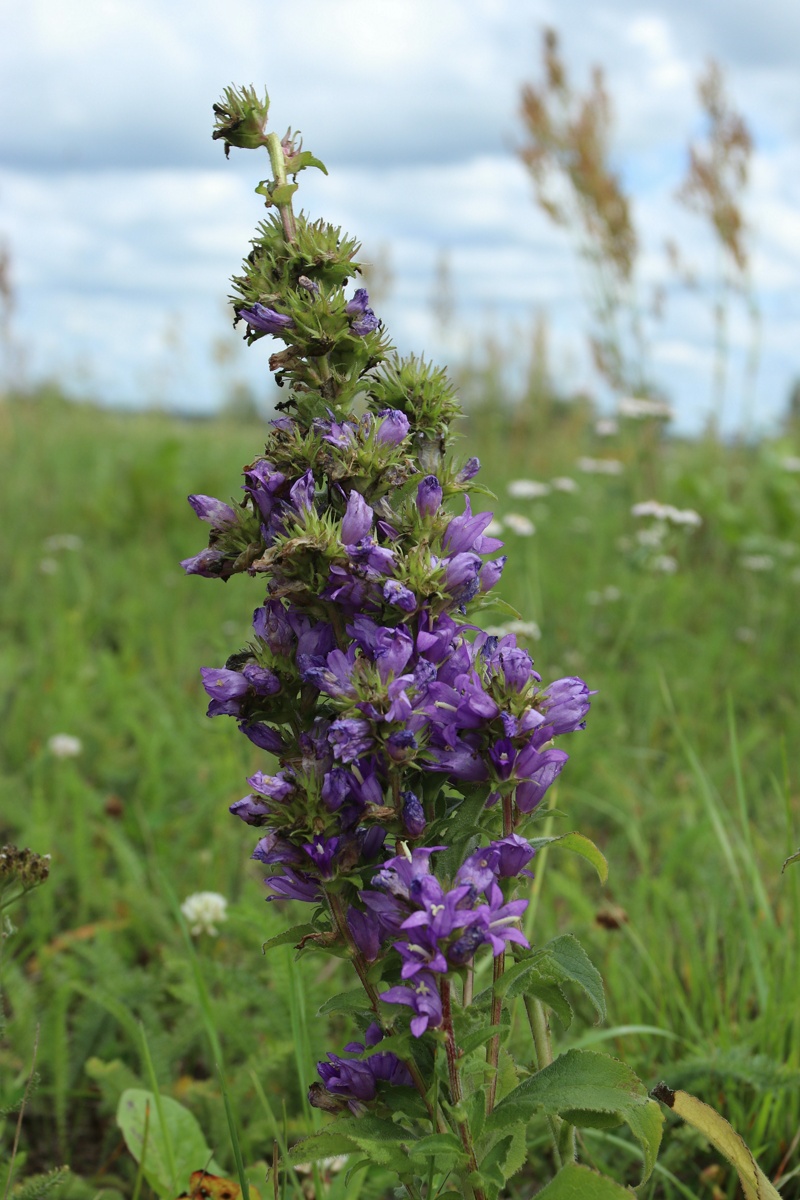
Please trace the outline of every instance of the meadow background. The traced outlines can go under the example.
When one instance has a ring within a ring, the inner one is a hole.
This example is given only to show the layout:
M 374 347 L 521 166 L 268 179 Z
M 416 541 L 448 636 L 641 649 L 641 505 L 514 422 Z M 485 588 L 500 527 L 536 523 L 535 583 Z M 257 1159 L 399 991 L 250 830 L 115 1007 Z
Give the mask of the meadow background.
M 259 584 L 185 578 L 176 563 L 201 547 L 204 535 L 184 498 L 192 491 L 231 498 L 242 466 L 261 450 L 271 396 L 258 346 L 242 371 L 238 346 L 202 317 L 203 392 L 176 385 L 189 348 L 171 355 L 164 311 L 137 325 L 137 299 L 106 295 L 82 241 L 65 236 L 54 272 L 62 306 L 41 307 L 42 265 L 11 237 L 4 275 L 4 387 L 0 415 L 4 580 L 0 600 L 0 839 L 52 855 L 51 880 L 12 911 L 0 961 L 4 1027 L 0 1040 L 0 1151 L 7 1162 L 18 1135 L 12 1195 L 29 1200 L 59 1186 L 63 1199 L 148 1197 L 114 1116 L 125 1087 L 157 1088 L 193 1112 L 224 1175 L 236 1168 L 216 1065 L 220 1065 L 250 1178 L 261 1188 L 274 1143 L 292 1142 L 324 1119 L 305 1099 L 318 1059 L 347 1039 L 347 1020 L 316 1015 L 327 999 L 349 985 L 343 971 L 281 946 L 262 956 L 261 943 L 296 921 L 281 905 L 267 905 L 247 832 L 226 811 L 265 758 L 226 722 L 207 722 L 198 668 L 218 665 L 246 638 Z M 536 942 L 571 929 L 586 946 L 607 982 L 609 1021 L 599 1026 L 585 1009 L 557 1046 L 596 1046 L 626 1059 L 649 1085 L 686 1086 L 725 1112 L 788 1200 L 800 1198 L 800 867 L 780 868 L 800 843 L 800 690 L 800 415 L 790 401 L 792 311 L 771 322 L 785 279 L 757 294 L 758 252 L 747 280 L 731 287 L 726 419 L 714 421 L 715 289 L 695 289 L 683 317 L 701 349 L 692 376 L 667 374 L 640 392 L 677 408 L 677 421 L 625 414 L 621 387 L 571 358 L 562 328 L 583 345 L 599 309 L 566 290 L 532 320 L 517 304 L 534 275 L 503 276 L 509 245 L 465 246 L 441 247 L 422 275 L 406 272 L 397 251 L 420 251 L 413 233 L 383 253 L 374 216 L 371 288 L 388 318 L 401 313 L 399 342 L 419 335 L 450 362 L 466 406 L 463 451 L 479 454 L 510 556 L 501 591 L 529 626 L 523 637 L 545 679 L 578 672 L 598 691 L 585 733 L 575 737 L 548 822 L 556 832 L 579 828 L 598 841 L 612 867 L 604 889 L 579 859 L 539 857 L 529 919 Z M 719 1200 L 737 1195 L 736 1179 L 692 1131 L 671 1125 L 646 1200 Z M 391 1181 L 379 1171 L 347 1173 L 334 1165 L 326 1172 L 282 1177 L 281 1194 L 342 1200 L 387 1197 Z M 217 269 L 215 306 L 250 232 L 246 223 L 233 252 L 207 221 L 225 225 L 231 194 L 210 183 L 198 192 L 212 255 L 194 264 Z M 634 1180 L 637 1152 L 620 1131 L 584 1131 L 586 1159 Z M 190 936 L 178 907 L 187 895 L 209 889 L 229 900 L 219 936 Z M 731 423 L 750 380 L 747 295 L 762 297 L 761 373 L 748 429 Z M 334 199 L 359 233 L 359 203 L 374 214 L 376 191 L 357 166 Z M 696 529 L 634 516 L 633 505 L 653 499 L 700 515 Z M 529 1197 L 540 1180 L 544 1133 L 532 1126 L 531 1165 L 514 1182 L 513 1196 Z M 206 285 L 170 258 L 164 285 L 182 294 Z M 19 159 L 5 180 L 13 198 L 38 202 Z M 465 176 L 438 163 L 434 138 L 427 188 L 446 178 L 465 195 Z M 85 309 L 63 281 L 64 263 L 86 267 Z M 147 184 L 178 215 L 188 204 L 161 176 Z M 108 353 L 81 383 L 80 357 L 89 344 Z M 148 386 L 120 387 L 135 362 L 147 362 Z M 494 164 L 479 207 L 509 180 Z M 494 317 L 468 290 L 495 289 Z M 535 268 L 539 233 L 525 244 L 525 271 Z M 73 178 L 62 197 L 79 208 L 82 184 Z M 641 270 L 648 289 L 658 273 L 645 253 Z M 566 258 L 542 259 L 552 281 Z M 672 353 L 652 355 L 654 370 L 681 357 Z M 25 231 L 21 205 L 7 228 Z M 69 1176 L 36 1179 L 64 1164 Z M 777 220 L 759 244 L 781 237 Z M 58 734 L 78 740 L 67 754 Z M 526 1055 L 522 1025 L 512 1035 Z M 690 96 L 688 75 L 673 84 Z

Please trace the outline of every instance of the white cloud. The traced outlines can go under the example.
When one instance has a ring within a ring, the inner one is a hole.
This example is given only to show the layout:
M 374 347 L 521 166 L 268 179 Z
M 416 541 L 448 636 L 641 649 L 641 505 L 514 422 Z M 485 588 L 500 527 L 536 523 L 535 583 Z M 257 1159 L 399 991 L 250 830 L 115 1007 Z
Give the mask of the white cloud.
M 229 81 L 270 83 L 274 127 L 302 127 L 308 146 L 328 162 L 331 177 L 302 177 L 302 204 L 362 238 L 366 258 L 389 246 L 397 287 L 382 311 L 400 347 L 434 352 L 466 344 L 490 324 L 501 334 L 544 307 L 551 316 L 556 356 L 572 379 L 587 379 L 584 341 L 586 314 L 573 246 L 534 208 L 527 176 L 514 156 L 519 84 L 537 72 L 539 26 L 548 19 L 563 28 L 563 50 L 576 85 L 584 86 L 592 62 L 603 61 L 618 118 L 617 160 L 632 191 L 643 245 L 642 280 L 647 289 L 663 276 L 663 237 L 676 232 L 705 281 L 713 272 L 713 253 L 700 220 L 674 207 L 672 196 L 683 169 L 686 136 L 698 130 L 691 83 L 709 53 L 731 63 L 729 89 L 752 120 L 759 144 L 748 211 L 757 229 L 755 258 L 764 315 L 762 380 L 768 409 L 777 412 L 796 369 L 797 279 L 800 268 L 800 144 L 794 66 L 800 45 L 800 15 L 780 0 L 764 0 L 756 12 L 745 1 L 652 0 L 645 8 L 614 0 L 591 6 L 571 0 L 350 0 L 240 0 L 234 10 L 203 0 L 81 0 L 81 5 L 32 0 L 0 14 L 0 90 L 5 118 L 0 134 L 0 234 L 9 240 L 20 302 L 15 325 L 35 370 L 92 373 L 96 388 L 112 399 L 134 402 L 159 379 L 176 403 L 211 404 L 217 379 L 208 369 L 208 344 L 225 328 L 221 300 L 262 210 L 252 190 L 260 169 L 255 156 L 234 154 L 229 164 L 210 137 L 210 105 Z M 663 384 L 680 396 L 706 394 L 711 327 L 706 304 L 676 291 L 669 305 L 656 360 Z M 435 260 L 443 247 L 449 250 L 462 331 L 438 347 L 428 305 Z M 165 327 L 181 319 L 183 356 L 165 350 Z M 264 346 L 244 357 L 251 379 L 264 379 Z M 748 332 L 737 314 L 730 329 L 735 354 L 743 352 Z

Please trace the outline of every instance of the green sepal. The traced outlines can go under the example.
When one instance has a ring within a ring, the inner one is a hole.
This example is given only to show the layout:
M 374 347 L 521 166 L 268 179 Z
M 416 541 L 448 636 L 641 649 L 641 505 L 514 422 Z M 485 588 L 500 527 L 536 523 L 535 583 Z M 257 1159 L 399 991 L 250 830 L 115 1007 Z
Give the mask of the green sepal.
M 644 1159 L 643 1183 L 651 1175 L 661 1138 L 663 1115 L 655 1102 L 649 1098 L 645 1086 L 625 1064 L 611 1057 L 592 1051 L 569 1050 L 545 1068 L 521 1083 L 502 1100 L 487 1119 L 486 1132 L 504 1132 L 509 1121 L 527 1120 L 540 1108 L 550 1115 L 567 1115 L 572 1124 L 590 1124 L 612 1118 L 614 1124 L 626 1123 L 641 1147 Z

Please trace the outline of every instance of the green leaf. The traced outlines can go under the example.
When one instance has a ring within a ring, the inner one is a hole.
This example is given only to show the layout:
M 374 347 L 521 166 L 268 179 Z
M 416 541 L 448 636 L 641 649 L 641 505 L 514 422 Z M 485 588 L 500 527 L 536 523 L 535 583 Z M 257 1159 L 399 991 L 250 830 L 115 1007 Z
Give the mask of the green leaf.
M 484 1127 L 486 1112 L 486 1091 L 481 1087 L 466 1098 L 465 1103 L 469 1127 L 474 1141 L 479 1139 Z
M 117 1110 L 116 1118 L 128 1149 L 138 1163 L 142 1160 L 145 1124 L 147 1118 L 147 1140 L 144 1149 L 143 1173 L 150 1186 L 161 1196 L 174 1200 L 173 1184 L 169 1167 L 168 1139 L 171 1147 L 180 1189 L 188 1189 L 191 1172 L 204 1169 L 214 1174 L 222 1174 L 222 1170 L 214 1160 L 198 1122 L 190 1111 L 168 1096 L 159 1096 L 164 1120 L 163 1129 L 159 1120 L 154 1093 L 138 1088 L 128 1088 L 121 1094 Z
M 487 786 L 482 785 L 460 803 L 455 811 L 442 825 L 442 836 L 447 838 L 448 848 L 437 856 L 437 874 L 453 878 L 470 847 L 471 842 L 476 841 L 480 833 L 479 819 L 485 808 L 487 796 Z
M 325 1001 L 316 1014 L 322 1016 L 332 1013 L 343 1013 L 362 1012 L 371 1008 L 370 1002 L 363 989 L 359 988 L 346 992 L 337 994 Z
M 559 844 L 563 848 L 568 849 L 584 858 L 594 866 L 602 884 L 608 879 L 608 863 L 600 849 L 588 837 L 576 831 L 558 836 L 533 838 L 528 839 L 531 845 L 537 850 L 547 846 Z
M 369 1116 L 365 1116 L 356 1119 L 348 1118 L 336 1122 L 336 1130 L 347 1137 L 369 1156 L 373 1163 L 388 1166 L 402 1174 L 409 1175 L 409 1143 L 416 1144 L 416 1139 L 410 1134 L 391 1121 Z M 399 1160 L 401 1164 L 399 1170 L 397 1164 Z
M 504 1131 L 509 1121 L 527 1120 L 540 1108 L 550 1115 L 562 1115 L 573 1124 L 607 1127 L 614 1124 L 626 1123 L 641 1146 L 644 1159 L 643 1183 L 651 1175 L 661 1138 L 663 1116 L 636 1075 L 624 1064 L 608 1056 L 592 1051 L 569 1050 L 545 1068 L 521 1083 L 502 1100 L 487 1120 L 486 1132 Z
M 600 1174 L 588 1167 L 574 1163 L 568 1163 L 548 1185 L 537 1194 L 537 1200 L 617 1200 L 621 1197 L 626 1197 L 631 1200 L 633 1193 L 610 1178 Z
M 265 953 L 269 950 L 282 945 L 289 944 L 296 944 L 304 937 L 318 932 L 313 924 L 301 924 L 292 927 L 268 939 L 262 943 L 262 952 Z
M 288 1153 L 288 1163 L 295 1166 L 305 1163 L 314 1163 L 326 1158 L 353 1153 L 355 1146 L 349 1138 L 338 1132 L 337 1126 L 341 1122 L 334 1122 L 331 1126 L 301 1140 L 291 1147 Z
M 782 873 L 785 871 L 786 867 L 799 861 L 800 861 L 800 848 L 795 853 L 791 855 L 784 861 L 781 872 Z
M 506 1032 L 507 1026 L 503 1025 L 492 1025 L 476 1031 L 459 1040 L 459 1048 L 465 1055 L 470 1053 L 482 1046 L 492 1038 L 496 1034 L 500 1034 Z
M 467 1157 L 461 1142 L 454 1133 L 438 1133 L 423 1137 L 413 1142 L 409 1151 L 411 1156 L 434 1157 L 446 1156 L 453 1157 L 466 1163 Z
M 276 186 L 271 189 L 271 198 L 274 204 L 281 205 L 290 203 L 294 194 L 298 189 L 299 184 L 295 183 L 288 183 Z
M 540 984 L 556 986 L 563 1000 L 562 984 L 571 983 L 580 988 L 589 999 L 597 1012 L 600 1019 L 606 1019 L 606 1008 L 602 978 L 581 945 L 573 935 L 567 934 L 555 938 L 533 954 L 521 960 L 504 973 L 496 986 L 501 995 L 507 994 L 509 999 L 521 993 L 531 992 L 548 1002 L 537 988 Z M 554 1005 L 556 1012 L 563 1019 L 558 1007 Z
M 700 1132 L 727 1160 L 736 1169 L 746 1200 L 780 1200 L 780 1195 L 758 1166 L 748 1146 L 724 1117 L 711 1107 L 685 1091 L 671 1091 L 663 1082 L 655 1089 L 653 1094 L 685 1121 Z

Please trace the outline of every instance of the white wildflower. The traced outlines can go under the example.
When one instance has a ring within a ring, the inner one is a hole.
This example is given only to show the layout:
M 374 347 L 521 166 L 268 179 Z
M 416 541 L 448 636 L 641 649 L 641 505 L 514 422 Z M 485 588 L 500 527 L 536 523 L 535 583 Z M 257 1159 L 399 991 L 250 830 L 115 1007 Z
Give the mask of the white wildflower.
M 650 417 L 655 417 L 665 419 L 671 419 L 673 415 L 671 407 L 665 402 L 636 397 L 622 397 L 618 403 L 618 412 L 619 416 L 632 419 L 642 419 Z
M 740 558 L 740 566 L 748 570 L 756 572 L 765 572 L 773 569 L 775 564 L 772 556 L 764 554 L 762 555 L 745 555 Z
M 485 536 L 496 537 L 503 531 L 503 524 L 502 520 L 494 516 L 492 519 L 483 531 Z
M 205 932 L 213 937 L 218 935 L 217 925 L 227 920 L 227 899 L 219 893 L 207 891 L 193 894 L 187 897 L 181 905 L 181 910 L 189 925 L 191 934 L 196 938 Z
M 658 548 L 663 542 L 666 531 L 666 528 L 661 522 L 649 528 L 638 530 L 636 534 L 636 540 L 639 545 L 651 548 Z
M 780 466 L 786 471 L 793 473 L 800 473 L 800 457 L 796 456 L 785 456 L 780 461 Z
M 582 457 L 577 460 L 576 467 L 585 474 L 597 474 L 613 476 L 622 474 L 624 470 L 624 465 L 621 461 L 614 459 L 597 459 L 589 457 Z
M 60 733 L 50 737 L 47 744 L 47 748 L 54 757 L 61 758 L 71 758 L 79 756 L 83 750 L 83 746 L 80 739 L 70 734 Z
M 56 552 L 62 550 L 77 551 L 83 548 L 83 541 L 80 536 L 72 534 L 56 534 L 45 539 L 44 544 L 44 548 L 50 552 Z
M 654 557 L 650 563 L 651 569 L 657 571 L 667 574 L 674 574 L 678 568 L 678 562 L 672 555 L 660 555 Z
M 636 517 L 646 517 L 650 516 L 661 521 L 667 521 L 673 524 L 696 527 L 702 524 L 702 519 L 698 513 L 691 509 L 681 510 L 671 505 L 663 504 L 655 500 L 648 500 L 634 505 L 631 509 L 631 514 Z
M 533 640 L 540 640 L 542 635 L 540 628 L 536 622 L 514 619 L 507 623 L 507 628 L 508 632 L 519 636 L 527 637 Z
M 599 437 L 609 437 L 618 434 L 618 422 L 612 418 L 601 418 L 596 423 L 594 428 L 595 434 Z
M 575 493 L 580 490 L 578 483 L 572 478 L 564 476 L 554 477 L 549 483 L 553 490 L 568 493 Z
M 526 516 L 516 513 L 507 513 L 504 518 L 504 523 L 506 527 L 519 536 L 532 536 L 535 532 L 535 525 Z
M 510 482 L 507 487 L 507 491 L 509 495 L 515 498 L 537 499 L 550 494 L 550 487 L 548 484 L 528 479 L 518 479 Z
M 47 557 L 42 559 L 39 564 L 39 569 L 42 574 L 49 575 L 54 575 L 59 570 L 59 564 L 55 559 Z
M 753 644 L 756 640 L 756 634 L 754 630 L 748 627 L 743 626 L 736 629 L 735 635 L 736 640 L 745 644 Z

